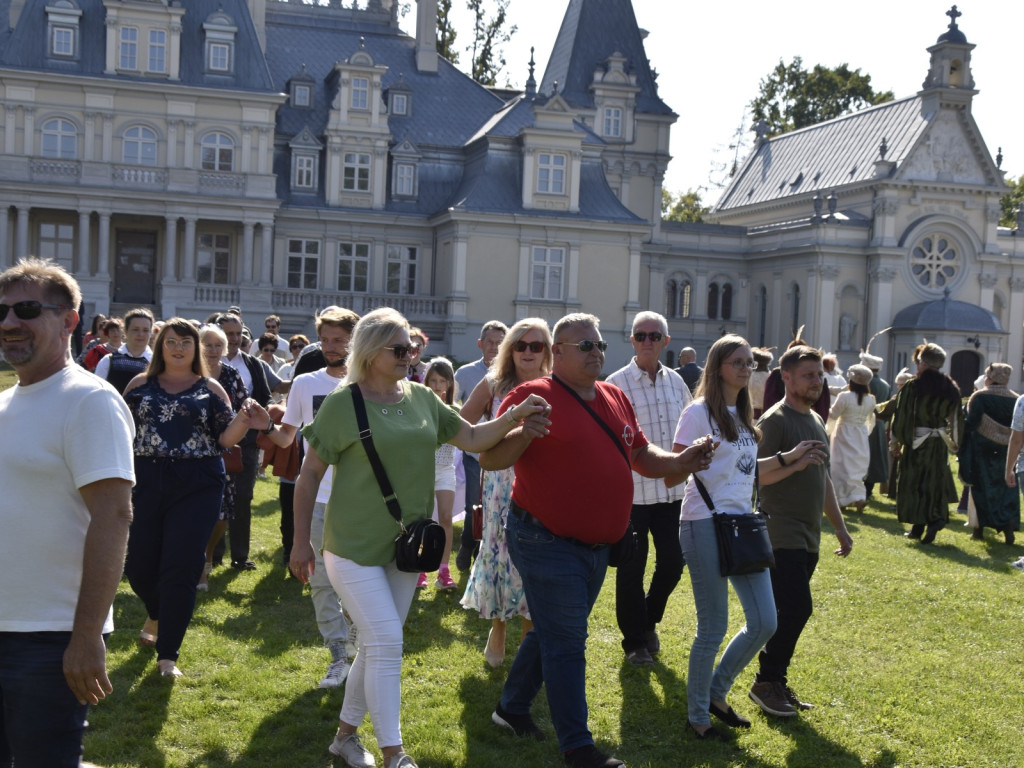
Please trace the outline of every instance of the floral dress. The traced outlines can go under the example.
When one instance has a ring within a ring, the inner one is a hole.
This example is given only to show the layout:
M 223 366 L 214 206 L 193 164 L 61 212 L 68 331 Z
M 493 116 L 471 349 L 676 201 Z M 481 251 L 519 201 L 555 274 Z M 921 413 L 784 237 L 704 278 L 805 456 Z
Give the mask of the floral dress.
M 207 385 L 208 379 L 202 378 L 182 392 L 172 394 L 163 390 L 156 378 L 152 378 L 126 395 L 125 399 L 133 416 L 136 428 L 134 452 L 137 458 L 203 459 L 222 455 L 222 449 L 217 439 L 234 418 L 232 411 L 222 398 L 212 392 Z
M 521 577 L 511 561 L 507 546 L 505 526 L 511 499 L 514 469 L 510 467 L 502 470 L 484 472 L 482 486 L 483 530 L 479 553 L 472 569 L 465 593 L 460 602 L 466 609 L 478 611 L 481 618 L 507 621 L 517 615 L 530 619 Z M 502 398 L 495 397 L 491 411 L 497 414 Z
M 238 371 L 231 366 L 222 363 L 218 381 L 225 390 L 231 402 L 232 411 L 237 413 L 249 394 Z M 235 475 L 227 474 L 222 504 L 219 520 L 234 520 L 236 492 Z

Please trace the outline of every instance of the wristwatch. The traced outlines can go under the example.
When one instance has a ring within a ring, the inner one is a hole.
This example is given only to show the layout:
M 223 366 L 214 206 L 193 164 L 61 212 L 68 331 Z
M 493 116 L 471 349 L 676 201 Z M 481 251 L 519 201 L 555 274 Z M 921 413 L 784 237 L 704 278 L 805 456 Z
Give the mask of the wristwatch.
M 788 466 L 785 460 L 781 451 L 777 451 L 775 455 L 779 462 L 782 467 Z
M 262 434 L 266 435 L 270 435 L 275 429 L 275 424 L 271 418 L 268 428 L 261 430 Z

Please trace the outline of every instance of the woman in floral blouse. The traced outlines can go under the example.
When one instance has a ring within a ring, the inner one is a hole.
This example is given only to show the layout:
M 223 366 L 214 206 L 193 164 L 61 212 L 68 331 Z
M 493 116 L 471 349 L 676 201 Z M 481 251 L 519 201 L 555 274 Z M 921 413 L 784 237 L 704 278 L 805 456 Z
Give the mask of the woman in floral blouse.
M 134 518 L 131 526 L 125 571 L 132 589 L 145 603 L 148 619 L 140 634 L 140 643 L 156 647 L 160 675 L 176 677 L 182 674 L 176 665 L 179 649 L 194 609 L 197 583 L 205 561 L 205 547 L 219 515 L 225 478 L 222 453 L 238 442 L 249 429 L 263 429 L 273 426 L 267 413 L 256 401 L 246 400 L 237 415 L 233 415 L 228 395 L 218 382 L 207 377 L 205 364 L 199 352 L 199 335 L 192 323 L 175 317 L 164 325 L 154 344 L 153 357 L 146 372 L 132 379 L 124 393 L 135 423 L 136 437 L 134 446 L 136 483 L 133 493 Z

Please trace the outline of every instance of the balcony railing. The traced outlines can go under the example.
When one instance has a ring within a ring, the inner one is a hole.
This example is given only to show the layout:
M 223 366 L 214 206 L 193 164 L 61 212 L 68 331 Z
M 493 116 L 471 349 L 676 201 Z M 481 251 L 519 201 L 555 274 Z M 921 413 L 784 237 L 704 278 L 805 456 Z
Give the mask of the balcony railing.
M 115 185 L 157 189 L 165 187 L 169 176 L 166 171 L 152 168 L 136 166 L 114 166 L 112 170 L 112 180 Z
M 31 173 L 34 179 L 43 180 L 52 180 L 67 183 L 68 180 L 79 178 L 81 173 L 81 164 L 77 161 L 66 161 L 43 159 L 33 159 L 30 163 Z
M 243 174 L 227 173 L 200 172 L 198 177 L 200 188 L 207 193 L 214 193 L 223 192 L 234 194 L 245 188 L 245 178 Z
M 220 307 L 226 307 L 240 304 L 240 291 L 237 287 L 214 285 L 196 285 L 194 295 L 195 304 L 202 306 L 212 305 Z
M 311 313 L 330 305 L 342 306 L 362 315 L 381 307 L 393 308 L 408 318 L 422 319 L 427 318 L 436 319 L 446 317 L 447 301 L 433 297 L 381 294 L 329 292 L 294 289 L 276 289 L 272 295 L 272 304 L 275 310 L 283 311 L 306 310 Z

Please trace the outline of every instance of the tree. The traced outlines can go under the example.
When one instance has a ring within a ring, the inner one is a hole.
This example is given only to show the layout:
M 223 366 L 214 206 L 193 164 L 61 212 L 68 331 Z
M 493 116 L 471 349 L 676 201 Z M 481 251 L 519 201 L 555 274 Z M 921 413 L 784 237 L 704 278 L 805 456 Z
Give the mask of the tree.
M 1001 209 L 1000 226 L 1015 228 L 1017 225 L 1017 210 L 1024 207 L 1024 173 L 1015 182 L 1011 179 L 1006 180 L 1006 184 L 1009 190 L 1000 200 Z
M 436 48 L 438 53 L 453 64 L 459 64 L 459 53 L 455 46 L 457 33 L 450 18 L 452 0 L 439 0 L 438 7 Z
M 689 190 L 685 193 L 675 196 L 668 190 L 663 187 L 661 211 L 663 220 L 670 221 L 698 223 L 703 221 L 703 216 L 710 211 L 710 207 L 703 205 L 699 190 Z
M 500 46 L 509 42 L 512 35 L 518 30 L 516 25 L 505 28 L 508 7 L 510 0 L 496 0 L 496 10 L 491 18 L 487 19 L 483 0 L 468 0 L 467 5 L 474 15 L 474 35 L 471 50 L 473 79 L 484 85 L 496 85 L 498 75 L 507 64 Z
M 818 64 L 810 71 L 804 69 L 801 57 L 795 57 L 789 65 L 781 61 L 760 83 L 760 93 L 750 104 L 754 122 L 764 120 L 768 127 L 768 136 L 773 136 L 828 120 L 870 106 L 890 101 L 895 97 L 891 91 L 877 92 L 871 87 L 871 77 L 858 69 L 852 70 L 844 63 L 832 69 Z

